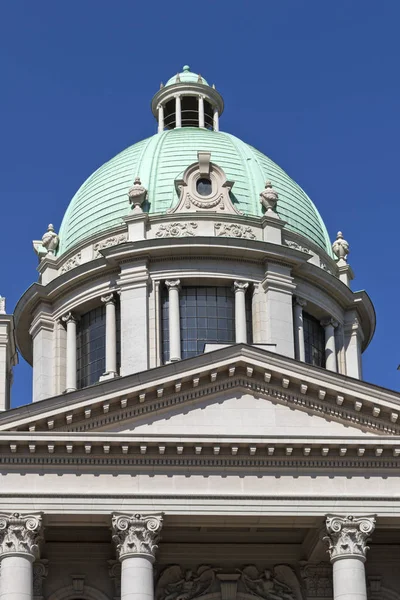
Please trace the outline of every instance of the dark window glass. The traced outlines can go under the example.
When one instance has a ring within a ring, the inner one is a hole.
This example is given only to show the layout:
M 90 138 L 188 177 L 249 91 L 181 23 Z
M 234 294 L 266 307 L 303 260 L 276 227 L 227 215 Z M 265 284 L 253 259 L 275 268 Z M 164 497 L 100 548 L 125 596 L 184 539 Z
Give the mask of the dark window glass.
M 307 313 L 303 312 L 304 339 L 305 347 L 305 361 L 310 364 L 321 367 L 325 367 L 325 338 L 324 329 L 318 320 Z
M 99 378 L 105 371 L 105 307 L 104 305 L 82 315 L 77 325 L 77 382 L 78 388 L 83 388 L 98 382 Z M 120 362 L 120 317 L 119 302 L 116 306 L 117 336 L 117 367 L 119 370 Z
M 234 315 L 235 299 L 232 287 L 182 287 L 180 293 L 181 359 L 193 357 L 203 353 L 205 343 L 235 343 L 235 320 Z M 164 289 L 162 297 L 162 353 L 164 362 L 169 361 L 169 313 L 168 290 Z M 252 343 L 251 295 L 246 294 L 246 311 L 248 338 L 248 343 Z
M 212 192 L 212 184 L 210 179 L 206 178 L 201 178 L 197 180 L 196 185 L 196 190 L 199 195 L 204 196 L 209 196 Z

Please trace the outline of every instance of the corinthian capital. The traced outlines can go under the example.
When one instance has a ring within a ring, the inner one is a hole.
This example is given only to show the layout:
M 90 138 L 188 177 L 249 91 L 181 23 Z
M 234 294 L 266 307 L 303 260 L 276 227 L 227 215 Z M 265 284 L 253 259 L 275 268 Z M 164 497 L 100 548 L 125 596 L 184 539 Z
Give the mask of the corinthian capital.
M 0 556 L 2 556 L 15 553 L 29 555 L 33 560 L 39 558 L 39 546 L 40 542 L 43 538 L 42 533 L 42 517 L 40 513 L 35 514 L 23 515 L 19 513 L 12 513 L 10 514 L 0 514 Z
M 358 517 L 351 515 L 344 516 L 334 515 L 328 515 L 326 519 L 326 527 L 327 535 L 323 538 L 329 545 L 328 551 L 332 562 L 342 558 L 359 558 L 364 562 L 366 558 L 366 553 L 369 548 L 367 543 L 375 528 L 375 516 L 373 515 Z
M 162 526 L 162 515 L 142 515 L 138 514 L 132 515 L 118 514 L 114 514 L 112 518 L 112 528 L 113 534 L 112 538 L 116 546 L 117 553 L 120 560 L 130 556 L 139 555 L 146 555 L 154 560 L 160 533 Z

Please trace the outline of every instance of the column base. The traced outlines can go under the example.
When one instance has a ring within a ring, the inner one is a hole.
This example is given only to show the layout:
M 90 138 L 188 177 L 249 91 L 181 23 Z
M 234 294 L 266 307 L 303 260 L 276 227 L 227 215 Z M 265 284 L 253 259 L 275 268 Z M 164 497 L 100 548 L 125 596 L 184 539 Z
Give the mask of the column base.
M 66 388 L 64 391 L 65 394 L 68 393 L 72 392 L 77 391 L 77 388 Z
M 115 372 L 107 372 L 100 376 L 99 381 L 100 382 L 115 378 L 119 377 L 119 375 Z

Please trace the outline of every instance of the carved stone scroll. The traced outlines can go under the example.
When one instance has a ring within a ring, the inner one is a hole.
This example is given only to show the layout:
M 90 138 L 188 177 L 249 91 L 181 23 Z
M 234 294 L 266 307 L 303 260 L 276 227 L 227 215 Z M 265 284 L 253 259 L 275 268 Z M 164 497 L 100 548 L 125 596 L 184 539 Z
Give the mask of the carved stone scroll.
M 35 559 L 39 558 L 39 545 L 43 538 L 42 533 L 42 518 L 41 514 L 34 514 L 22 515 L 18 513 L 0 514 L 0 554 L 4 555 L 14 553 L 31 555 Z
M 365 561 L 366 557 L 366 553 L 369 548 L 367 543 L 375 528 L 375 516 L 371 515 L 367 516 L 358 517 L 351 515 L 344 516 L 334 515 L 328 515 L 326 521 L 326 527 L 327 535 L 323 538 L 328 544 L 328 551 L 332 561 L 345 557 L 355 557 Z
M 162 515 L 143 515 L 137 514 L 133 515 L 115 514 L 112 518 L 113 541 L 114 541 L 119 559 L 132 555 L 146 555 L 154 558 L 160 533 L 162 526 Z

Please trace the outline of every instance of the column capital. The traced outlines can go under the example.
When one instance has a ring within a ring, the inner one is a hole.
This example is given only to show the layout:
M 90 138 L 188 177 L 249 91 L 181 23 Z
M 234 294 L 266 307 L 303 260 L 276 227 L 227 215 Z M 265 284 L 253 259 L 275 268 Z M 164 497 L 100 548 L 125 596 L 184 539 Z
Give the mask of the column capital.
M 157 108 L 157 110 L 163 109 L 164 107 L 165 106 L 161 103 L 159 103 L 156 108 Z
M 12 554 L 25 555 L 32 561 L 39 558 L 39 545 L 43 538 L 42 517 L 41 513 L 23 515 L 19 513 L 12 513 L 8 514 L 0 514 L 0 559 Z
M 234 283 L 233 287 L 235 292 L 242 291 L 244 291 L 245 292 L 249 286 L 249 284 L 248 282 L 240 281 L 234 281 Z
M 178 279 L 174 280 L 165 280 L 165 284 L 168 289 L 168 290 L 173 289 L 179 289 L 180 285 L 180 280 Z
M 154 560 L 162 524 L 163 518 L 162 514 L 150 515 L 145 515 L 137 514 L 133 515 L 117 514 L 112 515 L 112 538 L 116 546 L 117 554 L 120 561 L 128 557 L 141 556 L 146 556 L 152 560 Z
M 337 321 L 331 317 L 326 317 L 320 321 L 321 326 L 325 328 L 325 327 L 332 326 L 333 328 L 337 328 L 339 324 L 338 321 Z
M 295 296 L 294 299 L 294 304 L 299 306 L 303 308 L 305 308 L 307 304 L 307 301 L 304 299 L 297 296 Z
M 71 322 L 75 322 L 76 323 L 78 319 L 77 318 L 70 310 L 69 312 L 64 315 L 61 317 L 61 321 L 67 324 Z
M 114 292 L 111 292 L 111 293 L 104 296 L 101 296 L 101 302 L 105 304 L 105 305 L 110 304 L 114 304 L 115 302 L 115 296 Z
M 369 548 L 367 545 L 369 538 L 375 529 L 376 515 L 358 516 L 348 515 L 344 516 L 338 515 L 327 515 L 325 524 L 327 535 L 322 539 L 329 545 L 328 550 L 331 562 L 345 558 L 358 558 L 364 563 L 366 559 L 366 553 Z

